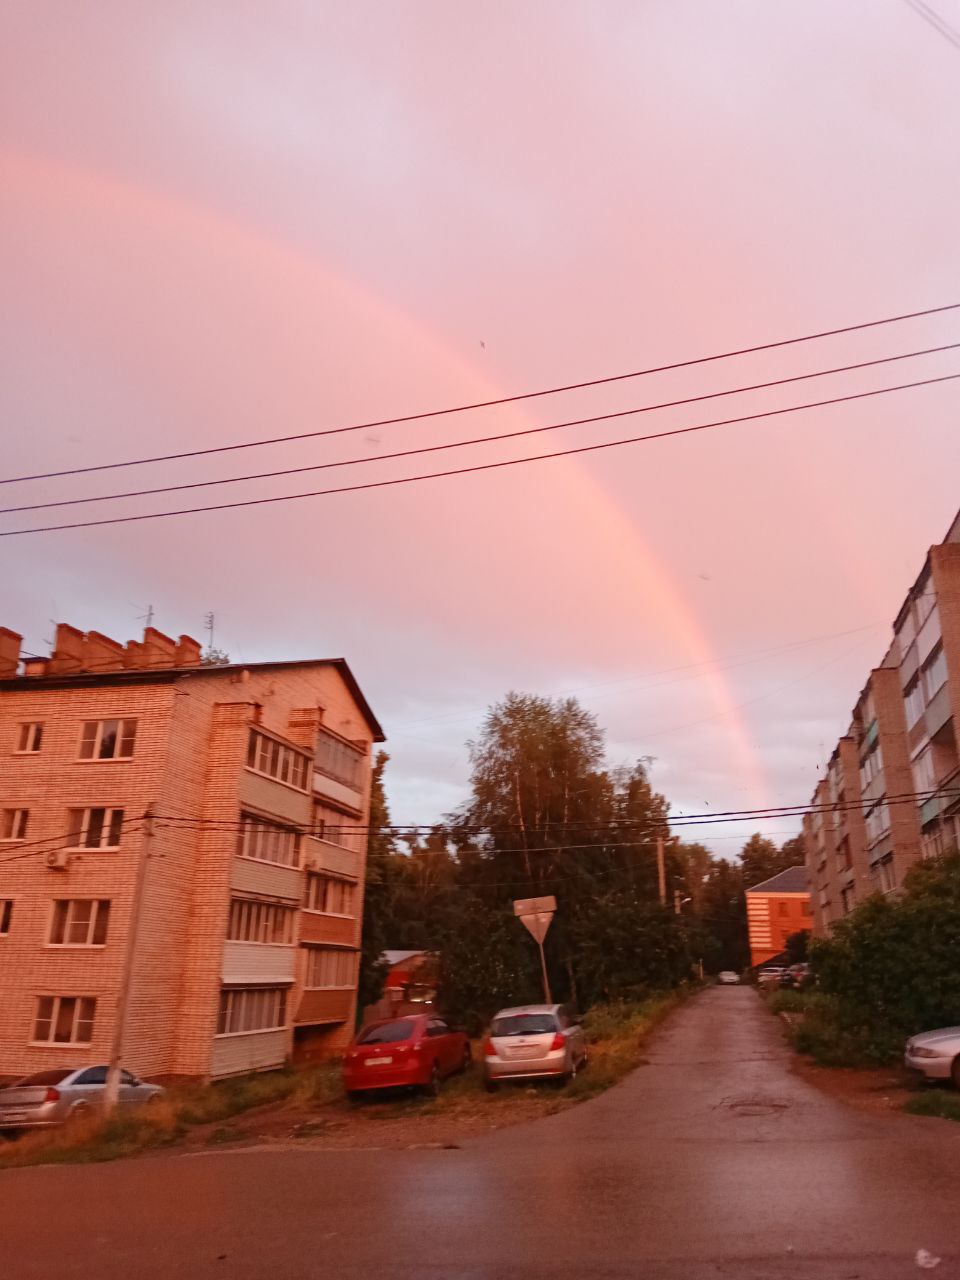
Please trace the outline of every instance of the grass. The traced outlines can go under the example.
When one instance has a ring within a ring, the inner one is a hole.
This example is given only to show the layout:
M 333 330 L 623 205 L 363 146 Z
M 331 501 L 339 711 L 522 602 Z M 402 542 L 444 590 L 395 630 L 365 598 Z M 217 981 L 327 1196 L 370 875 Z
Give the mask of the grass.
M 173 1086 L 161 1098 L 141 1108 L 106 1116 L 92 1111 L 60 1129 L 27 1134 L 0 1147 L 0 1169 L 43 1163 L 93 1163 L 137 1154 L 197 1139 L 212 1147 L 244 1136 L 256 1141 L 255 1125 L 242 1134 L 230 1122 L 258 1109 L 281 1110 L 299 1136 L 307 1137 L 324 1127 L 317 1114 L 330 1111 L 347 1121 L 352 1112 L 344 1098 L 337 1061 L 302 1070 L 283 1070 L 225 1080 L 212 1085 Z M 573 1081 L 558 1088 L 545 1082 L 528 1085 L 506 1085 L 491 1096 L 484 1092 L 479 1066 L 446 1082 L 438 1098 L 407 1096 L 363 1104 L 355 1121 L 416 1119 L 421 1116 L 443 1118 L 455 1125 L 489 1120 L 496 1124 L 550 1114 L 605 1091 L 640 1063 L 645 1039 L 662 1018 L 686 996 L 688 988 L 635 1001 L 595 1006 L 583 1020 L 588 1046 L 588 1066 Z
M 904 1110 L 915 1115 L 933 1116 L 960 1122 L 960 1092 L 931 1088 L 917 1094 L 905 1103 Z

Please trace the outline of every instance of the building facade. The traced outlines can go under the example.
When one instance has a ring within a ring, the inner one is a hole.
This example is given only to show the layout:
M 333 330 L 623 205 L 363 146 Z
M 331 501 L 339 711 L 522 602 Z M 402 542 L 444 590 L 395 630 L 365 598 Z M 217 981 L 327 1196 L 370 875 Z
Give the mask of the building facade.
M 804 866 L 796 866 L 785 870 L 745 891 L 748 929 L 752 968 L 784 957 L 789 936 L 803 931 L 812 932 L 813 924 L 806 872 Z
M 960 848 L 960 773 L 955 726 L 960 705 L 960 513 L 942 543 L 930 549 L 922 569 L 893 622 L 893 640 L 880 666 L 872 670 L 855 706 L 849 730 L 836 747 L 803 822 L 806 864 L 813 898 L 815 933 L 825 937 L 832 925 L 872 893 L 897 893 L 909 868 L 920 859 L 955 852 Z
M 103 1063 L 111 1053 L 121 992 L 128 988 L 122 1052 L 126 1067 L 141 1075 L 217 1078 L 338 1051 L 349 1040 L 354 1022 L 365 868 L 372 743 L 384 741 L 381 730 L 343 659 L 207 667 L 200 665 L 200 645 L 186 636 L 174 641 L 152 628 L 127 645 L 61 625 L 50 658 L 20 660 L 20 636 L 0 630 L 0 990 L 0 1076 L 10 1077 L 49 1067 Z

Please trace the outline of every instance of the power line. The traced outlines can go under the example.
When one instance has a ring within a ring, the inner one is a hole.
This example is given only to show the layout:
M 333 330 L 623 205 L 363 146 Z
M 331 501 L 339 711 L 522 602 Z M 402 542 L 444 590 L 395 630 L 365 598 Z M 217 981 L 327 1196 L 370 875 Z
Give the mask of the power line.
M 0 531 L 0 537 L 12 537 L 30 534 L 112 525 L 287 502 L 332 495 L 393 487 L 423 481 L 490 471 L 535 462 L 595 452 L 655 440 L 686 435 L 716 428 L 880 396 L 895 392 L 943 383 L 960 378 L 960 372 L 777 409 L 612 441 L 588 444 L 543 454 L 479 464 L 437 472 L 379 480 L 315 491 L 248 499 L 189 508 L 183 508 L 12 530 Z
M 904 0 L 908 5 L 922 18 L 940 34 L 958 49 L 960 49 L 960 32 L 951 26 L 945 18 L 922 0 Z
M 959 302 L 811 333 L 786 339 L 731 350 L 706 356 L 682 360 L 629 372 L 428 411 L 313 431 L 174 453 L 0 479 L 0 485 L 109 470 L 216 454 L 429 419 L 600 386 L 780 348 L 960 309 Z
M 19 505 L 0 509 L 0 515 L 121 500 L 301 474 L 343 467 L 362 466 L 438 452 L 500 442 L 522 437 L 542 434 L 572 427 L 599 423 L 785 385 L 940 353 L 960 347 L 960 341 L 914 351 L 688 397 L 613 412 L 491 435 L 412 448 L 379 455 L 337 460 L 224 478 L 174 484 L 144 489 Z

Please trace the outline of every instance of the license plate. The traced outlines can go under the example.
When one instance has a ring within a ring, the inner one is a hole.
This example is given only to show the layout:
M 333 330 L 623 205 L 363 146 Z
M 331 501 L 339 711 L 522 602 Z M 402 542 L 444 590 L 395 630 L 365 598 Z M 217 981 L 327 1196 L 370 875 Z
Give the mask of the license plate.
M 2 1112 L 0 1115 L 0 1124 L 25 1120 L 28 1118 L 26 1112 Z
M 381 1057 L 374 1057 L 366 1059 L 365 1065 L 370 1066 L 391 1064 L 393 1060 L 392 1056 L 385 1056 Z

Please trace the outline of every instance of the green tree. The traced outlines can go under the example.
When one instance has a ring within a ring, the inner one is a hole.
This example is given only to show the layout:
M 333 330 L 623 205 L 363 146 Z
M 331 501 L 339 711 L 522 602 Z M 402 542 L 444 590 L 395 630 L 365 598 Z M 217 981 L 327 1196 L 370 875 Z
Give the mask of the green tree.
M 389 757 L 385 751 L 378 751 L 372 772 L 366 874 L 359 970 L 358 1012 L 379 1000 L 383 992 L 387 969 L 382 957 L 385 949 L 390 946 L 391 912 L 395 874 L 390 867 L 396 856 L 383 780 Z
M 741 852 L 740 859 L 745 889 L 749 889 L 803 860 L 802 853 L 797 860 L 792 842 L 788 842 L 780 849 L 773 841 L 757 833 L 750 837 Z

